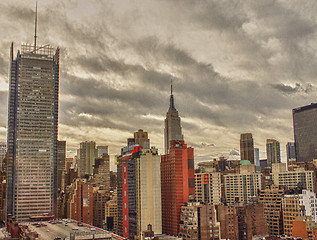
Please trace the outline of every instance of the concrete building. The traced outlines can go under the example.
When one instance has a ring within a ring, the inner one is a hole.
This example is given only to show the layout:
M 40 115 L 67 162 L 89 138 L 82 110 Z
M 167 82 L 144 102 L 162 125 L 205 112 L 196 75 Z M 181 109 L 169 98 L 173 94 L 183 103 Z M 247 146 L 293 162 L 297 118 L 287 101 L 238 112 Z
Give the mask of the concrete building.
M 108 150 L 108 146 L 97 146 L 97 156 L 95 157 L 99 157 L 105 154 L 108 155 L 109 154 Z
M 117 201 L 116 197 L 111 200 L 105 203 L 105 229 L 106 229 L 115 233 L 119 233 L 117 231 L 118 220 L 117 215 Z
M 164 141 L 165 155 L 169 153 L 169 150 L 171 145 L 171 141 L 174 140 L 184 140 L 184 138 L 182 132 L 181 124 L 181 120 L 177 111 L 174 104 L 174 100 L 172 88 L 172 84 L 171 87 L 170 104 L 168 112 L 166 114 L 165 124 L 164 133 Z
M 197 202 L 210 203 L 208 204 L 215 205 L 220 204 L 222 195 L 222 191 L 221 174 L 220 172 L 205 172 L 201 173 L 195 173 L 195 199 Z
M 221 240 L 220 231 L 220 224 L 218 221 L 217 223 L 215 207 L 212 205 L 206 204 L 202 204 L 198 202 L 189 202 L 184 204 L 181 209 L 180 222 L 180 231 L 178 236 L 185 240 L 185 239 L 216 240 Z
M 275 236 L 282 235 L 283 233 L 283 226 L 282 205 L 282 199 L 285 191 L 281 188 L 273 185 L 263 190 L 261 190 L 259 197 L 259 201 L 263 204 L 264 208 L 264 214 L 268 228 L 268 234 L 271 236 Z
M 294 134 L 295 146 L 296 160 L 299 162 L 309 162 L 313 161 L 313 159 L 317 158 L 317 103 L 312 103 L 312 104 L 305 106 L 293 109 L 293 118 Z
M 137 144 L 139 144 L 141 146 L 145 149 L 149 149 L 150 147 L 150 139 L 148 137 L 148 133 L 143 131 L 142 129 L 139 129 L 137 133 L 136 131 L 134 134 L 134 141 L 135 139 L 134 143 Z
M 242 133 L 240 136 L 240 159 L 243 160 L 248 160 L 252 163 L 250 164 L 255 164 L 254 159 L 254 147 L 253 138 L 251 133 Z
M 158 150 L 153 147 L 150 149 L 142 149 L 142 153 L 137 161 L 136 167 L 137 193 L 137 235 L 140 236 L 142 232 L 147 230 L 147 227 L 150 223 L 153 227 L 153 231 L 157 234 L 162 234 L 162 229 L 161 188 L 160 156 L 158 154 Z
M 69 209 L 69 213 L 70 215 L 66 217 L 72 219 L 73 219 L 77 221 L 89 224 L 93 224 L 93 218 L 94 220 L 93 211 L 93 185 L 90 183 L 85 179 L 76 179 L 76 180 L 72 185 L 70 195 L 68 201 Z
M 109 190 L 105 190 L 98 188 L 100 187 L 95 187 L 93 190 L 93 225 L 96 226 L 100 228 L 104 228 L 105 226 L 105 208 L 106 202 L 110 200 L 110 197 Z
M 97 187 L 103 186 L 103 189 L 109 191 L 110 189 L 110 158 L 108 154 L 103 153 L 103 155 L 95 159 L 94 167 L 93 172 L 94 182 Z
M 284 186 L 288 189 L 305 189 L 309 190 L 313 192 L 315 191 L 315 172 L 313 171 L 307 171 L 301 168 L 295 169 L 295 171 L 287 171 L 286 168 L 286 164 L 284 163 L 279 163 L 277 164 L 273 164 L 272 166 L 272 170 L 271 177 L 274 185 L 280 186 Z
M 301 208 L 300 204 L 299 197 L 298 195 L 284 195 L 284 196 L 282 200 L 283 222 L 283 231 L 285 235 L 291 236 L 292 232 L 293 220 L 294 222 L 295 218 L 302 215 L 301 212 Z
M 271 169 L 272 168 L 272 164 L 276 163 L 280 163 L 281 162 L 280 151 L 280 143 L 276 140 L 272 139 L 268 139 L 266 140 L 266 144 L 267 162 L 267 168 Z
M 251 202 L 254 197 L 258 196 L 258 192 L 262 189 L 262 173 L 255 173 L 255 165 L 250 164 L 248 165 L 240 165 L 240 173 L 223 175 L 224 193 L 225 202 L 228 204 L 233 204 L 238 202 L 243 203 L 247 203 Z
M 171 143 L 169 154 L 161 156 L 161 172 L 162 206 L 162 233 L 177 236 L 179 232 L 179 225 L 181 208 L 185 202 L 188 202 L 191 198 L 193 201 L 195 194 L 195 186 L 194 163 L 194 148 L 188 148 L 184 141 L 180 141 L 172 140 Z
M 9 94 L 7 146 L 8 150 L 7 171 L 7 213 L 15 217 L 17 221 L 23 221 L 28 220 L 30 216 L 48 214 L 56 214 L 57 184 L 57 152 L 58 118 L 59 74 L 59 59 L 60 49 L 55 50 L 48 45 L 42 46 L 37 46 L 35 41 L 34 45 L 23 44 L 14 59 L 14 55 L 13 42 L 11 46 L 10 58 Z
M 78 173 L 79 177 L 83 177 L 86 175 L 92 175 L 93 173 L 93 167 L 95 163 L 95 158 L 97 157 L 98 153 L 98 151 L 96 147 L 96 143 L 93 141 L 86 141 L 80 143 L 80 148 L 78 151 L 79 155 L 78 168 Z

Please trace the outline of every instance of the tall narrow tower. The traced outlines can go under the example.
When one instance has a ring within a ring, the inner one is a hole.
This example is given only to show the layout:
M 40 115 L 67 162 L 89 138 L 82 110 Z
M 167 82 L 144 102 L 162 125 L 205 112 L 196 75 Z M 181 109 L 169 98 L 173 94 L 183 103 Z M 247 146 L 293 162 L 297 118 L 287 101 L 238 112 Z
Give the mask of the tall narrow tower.
M 254 164 L 254 147 L 253 138 L 251 133 L 244 133 L 240 135 L 240 154 L 241 160 L 248 160 L 252 163 L 250 164 Z
M 55 50 L 48 45 L 42 46 L 36 46 L 36 30 L 34 46 L 25 44 L 21 46 L 21 53 L 19 50 L 15 59 L 14 57 L 13 42 L 11 46 L 10 63 L 9 96 L 7 145 L 8 149 L 7 174 L 7 214 L 15 216 L 18 221 L 29 220 L 30 216 L 49 214 L 55 214 L 56 205 L 57 183 L 56 179 L 57 163 L 58 108 L 59 82 L 59 48 Z
M 181 122 L 178 112 L 175 107 L 173 94 L 172 81 L 171 83 L 171 87 L 170 104 L 168 112 L 166 114 L 165 124 L 164 135 L 164 140 L 165 154 L 168 154 L 171 142 L 171 140 L 183 140 L 184 138 L 182 133 Z

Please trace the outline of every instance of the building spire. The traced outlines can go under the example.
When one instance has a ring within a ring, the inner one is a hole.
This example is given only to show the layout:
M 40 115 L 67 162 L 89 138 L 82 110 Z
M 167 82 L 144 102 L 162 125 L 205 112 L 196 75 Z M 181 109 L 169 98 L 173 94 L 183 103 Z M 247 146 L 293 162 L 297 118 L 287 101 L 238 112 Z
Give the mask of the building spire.
M 36 0 L 36 5 L 35 20 L 35 27 L 34 42 L 34 53 L 36 51 L 36 47 L 37 43 L 36 45 L 37 41 L 37 2 Z
M 171 88 L 170 103 L 169 110 L 176 110 L 174 103 L 173 93 L 173 89 L 172 80 L 171 78 Z

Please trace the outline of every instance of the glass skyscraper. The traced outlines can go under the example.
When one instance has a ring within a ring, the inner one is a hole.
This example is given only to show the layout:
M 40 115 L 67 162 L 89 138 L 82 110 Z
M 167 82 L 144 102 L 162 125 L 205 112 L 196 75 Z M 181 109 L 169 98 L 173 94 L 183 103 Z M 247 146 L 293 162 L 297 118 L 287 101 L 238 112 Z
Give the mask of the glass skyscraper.
M 20 221 L 28 220 L 30 216 L 36 216 L 48 214 L 55 214 L 56 205 L 57 183 L 57 146 L 58 124 L 59 68 L 59 49 L 55 50 L 48 45 L 36 47 L 36 44 L 32 45 L 22 45 L 15 58 L 14 57 L 13 42 L 11 46 L 10 62 L 9 97 L 7 146 L 8 150 L 7 173 L 7 214 L 10 214 Z

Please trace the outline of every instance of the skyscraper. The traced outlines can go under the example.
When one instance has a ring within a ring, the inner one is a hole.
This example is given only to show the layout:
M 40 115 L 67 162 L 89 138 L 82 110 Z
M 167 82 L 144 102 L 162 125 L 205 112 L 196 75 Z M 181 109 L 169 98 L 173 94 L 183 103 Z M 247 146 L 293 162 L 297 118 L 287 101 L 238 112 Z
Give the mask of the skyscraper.
M 266 142 L 267 161 L 267 167 L 271 169 L 273 163 L 279 163 L 281 162 L 280 153 L 280 144 L 277 140 L 271 139 L 267 139 Z
M 15 216 L 18 221 L 28 220 L 30 216 L 48 214 L 55 214 L 56 209 L 56 197 L 57 145 L 58 123 L 59 69 L 59 51 L 58 47 L 55 52 L 53 48 L 48 45 L 40 46 L 36 46 L 36 32 L 35 30 L 34 45 L 23 44 L 14 59 L 13 42 L 11 46 L 10 60 L 9 98 L 8 115 L 8 128 L 7 141 L 8 151 L 7 174 L 7 214 Z
M 58 141 L 57 144 L 57 188 L 60 189 L 61 189 L 62 175 L 63 171 L 65 170 L 66 152 L 66 141 Z
M 194 199 L 195 195 L 195 184 L 194 161 L 194 149 L 190 147 L 188 148 L 184 141 L 180 141 L 172 140 L 171 143 L 169 154 L 165 155 L 162 155 L 161 164 L 161 181 L 162 203 L 162 231 L 163 233 L 176 236 L 179 232 L 179 227 L 181 208 L 184 203 Z
M 295 148 L 295 143 L 293 142 L 288 142 L 286 145 L 287 162 L 289 165 L 289 160 L 292 159 L 296 159 Z
M 241 160 L 248 160 L 252 163 L 250 164 L 254 164 L 254 149 L 253 138 L 251 133 L 244 133 L 240 135 L 240 154 Z
M 260 160 L 260 155 L 259 148 L 254 148 L 254 154 L 256 169 L 256 171 L 260 172 L 261 171 Z
M 313 103 L 309 105 L 293 109 L 293 116 L 294 136 L 295 144 L 296 162 L 310 162 L 317 158 L 317 103 Z
M 181 125 L 181 121 L 177 111 L 174 104 L 174 100 L 172 88 L 172 83 L 171 85 L 170 105 L 168 111 L 166 114 L 165 124 L 164 135 L 164 141 L 165 153 L 166 155 L 169 151 L 170 145 L 171 140 L 183 140 L 182 130 Z
M 92 175 L 93 173 L 93 167 L 95 163 L 95 158 L 97 157 L 98 153 L 98 151 L 96 147 L 96 143 L 93 141 L 86 141 L 80 143 L 80 148 L 78 152 L 79 154 L 78 169 L 78 173 L 79 177 L 83 177 L 86 175 Z

